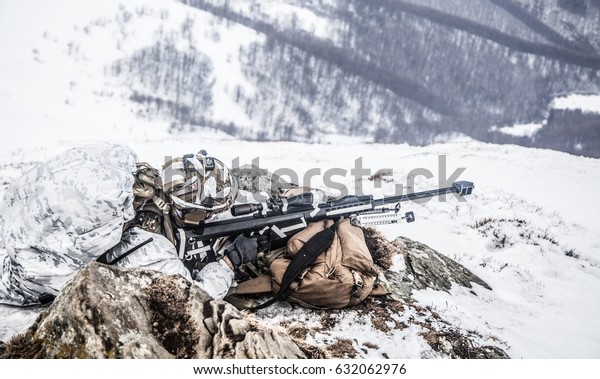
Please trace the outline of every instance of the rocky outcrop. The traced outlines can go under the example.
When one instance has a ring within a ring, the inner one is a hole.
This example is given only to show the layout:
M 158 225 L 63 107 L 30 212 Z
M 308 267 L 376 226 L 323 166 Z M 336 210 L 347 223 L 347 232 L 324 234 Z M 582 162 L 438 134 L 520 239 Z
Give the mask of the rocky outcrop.
M 393 294 L 384 298 L 369 299 L 355 307 L 344 310 L 306 310 L 305 318 L 320 318 L 322 326 L 308 329 L 297 324 L 284 322 L 270 327 L 265 327 L 260 315 L 250 316 L 239 311 L 229 303 L 210 299 L 202 290 L 181 278 L 144 270 L 120 268 L 93 263 L 84 268 L 28 330 L 0 347 L 0 355 L 4 358 L 274 358 L 347 358 L 358 355 L 351 340 L 340 340 L 327 346 L 315 345 L 311 334 L 326 335 L 347 317 L 367 319 L 374 328 L 386 333 L 411 327 L 421 330 L 419 334 L 431 348 L 432 353 L 424 353 L 423 357 L 476 358 L 510 358 L 501 348 L 480 343 L 481 337 L 454 326 L 431 308 L 420 305 L 412 296 L 413 291 L 428 288 L 447 291 L 454 285 L 470 287 L 474 283 L 489 289 L 487 284 L 464 267 L 423 244 L 403 237 L 391 243 L 373 229 L 365 229 L 366 239 L 376 261 L 383 269 Z M 404 257 L 405 270 L 388 270 L 395 255 Z M 398 319 L 400 314 L 413 315 Z
M 471 332 L 462 331 L 445 321 L 441 315 L 419 304 L 412 296 L 414 290 L 431 289 L 441 291 L 448 291 L 455 285 L 471 288 L 476 284 L 490 291 L 492 289 L 488 284 L 469 270 L 455 261 L 441 254 L 425 244 L 402 236 L 391 242 L 375 229 L 363 228 L 367 244 L 376 264 L 383 268 L 383 272 L 391 291 L 383 311 L 363 310 L 364 313 L 372 312 L 372 321 L 374 325 L 383 325 L 393 323 L 391 316 L 396 309 L 400 312 L 412 311 L 423 316 L 425 321 L 409 320 L 401 326 L 417 325 L 424 330 L 420 334 L 433 350 L 445 357 L 469 359 L 503 359 L 510 358 L 504 350 L 496 346 L 477 344 L 478 336 Z M 390 271 L 393 256 L 402 257 L 405 269 Z M 394 311 L 388 312 L 389 307 Z
M 245 319 L 237 309 L 223 301 L 212 300 L 207 294 L 181 277 L 169 276 L 154 272 L 134 269 L 125 269 L 93 263 L 81 270 L 55 301 L 37 320 L 24 335 L 14 337 L 4 348 L 4 358 L 305 358 L 304 353 L 288 336 Z
M 436 251 L 425 244 L 400 236 L 392 244 L 398 248 L 399 254 L 403 254 L 406 267 L 406 276 L 409 277 L 414 289 L 421 289 L 430 288 L 436 290 L 443 290 L 448 291 L 452 287 L 453 283 L 465 287 L 472 288 L 472 283 L 476 283 L 489 290 L 492 290 L 490 286 L 463 266 Z
M 462 266 L 423 244 L 403 237 L 391 243 L 373 229 L 365 229 L 366 239 L 377 263 L 384 268 L 390 268 L 393 255 L 404 256 L 405 270 L 383 270 L 393 293 L 385 298 L 373 298 L 347 310 L 305 310 L 305 317 L 320 319 L 322 326 L 310 329 L 285 321 L 272 327 L 265 327 L 260 315 L 250 316 L 239 311 L 228 302 L 212 300 L 199 288 L 178 277 L 164 275 L 156 272 L 133 269 L 125 269 L 93 263 L 84 268 L 28 330 L 0 347 L 0 355 L 4 358 L 273 358 L 346 358 L 358 355 L 351 341 L 340 340 L 329 346 L 314 345 L 314 338 L 307 338 L 314 333 L 327 336 L 346 317 L 357 317 L 366 319 L 377 329 L 387 333 L 412 327 L 420 329 L 419 334 L 437 355 L 424 352 L 424 357 L 475 358 L 509 358 L 500 347 L 481 344 L 479 336 L 457 328 L 432 309 L 421 305 L 412 297 L 413 291 L 426 288 L 449 290 L 452 285 L 471 287 L 473 282 L 489 289 L 487 284 Z M 414 315 L 398 320 L 398 314 Z
M 419 290 L 429 288 L 434 290 L 447 291 L 454 285 L 458 285 L 472 289 L 473 282 L 491 291 L 489 285 L 462 265 L 438 252 L 423 243 L 401 236 L 392 242 L 387 241 L 385 237 L 374 229 L 370 228 L 364 228 L 366 242 L 376 263 L 387 271 L 383 272 L 392 288 L 392 297 L 407 302 L 413 302 L 411 295 L 413 290 Z M 391 267 L 392 257 L 396 255 L 402 257 L 405 266 L 404 270 L 394 271 L 387 270 Z

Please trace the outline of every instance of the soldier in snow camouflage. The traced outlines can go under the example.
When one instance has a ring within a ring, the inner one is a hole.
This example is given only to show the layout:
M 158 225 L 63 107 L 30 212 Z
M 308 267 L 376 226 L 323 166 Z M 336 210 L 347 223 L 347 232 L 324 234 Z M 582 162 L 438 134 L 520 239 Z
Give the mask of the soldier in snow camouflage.
M 166 237 L 134 227 L 124 229 L 125 225 L 135 217 L 133 185 L 137 159 L 135 153 L 125 146 L 102 143 L 84 147 L 72 149 L 34 168 L 12 183 L 0 203 L 0 264 L 2 268 L 2 279 L 0 283 L 0 303 L 15 305 L 30 305 L 42 303 L 45 298 L 55 296 L 80 268 L 108 251 L 107 255 L 111 260 L 152 237 L 152 241 L 118 261 L 116 265 L 142 267 L 170 274 L 178 274 L 197 284 L 215 298 L 224 298 L 235 276 L 227 260 L 209 263 L 194 279 L 178 258 L 174 245 Z

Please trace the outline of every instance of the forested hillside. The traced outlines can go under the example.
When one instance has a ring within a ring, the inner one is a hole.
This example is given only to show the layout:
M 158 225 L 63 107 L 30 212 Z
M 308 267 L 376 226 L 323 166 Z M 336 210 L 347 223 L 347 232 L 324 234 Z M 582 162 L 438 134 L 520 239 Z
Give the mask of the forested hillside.
M 598 123 L 598 115 L 571 116 L 571 112 L 552 111 L 550 104 L 555 97 L 571 93 L 596 93 L 600 91 L 600 10 L 595 1 L 514 1 L 510 0 L 470 1 L 424 0 L 416 1 L 288 1 L 286 6 L 272 2 L 242 1 L 188 0 L 186 4 L 218 16 L 218 23 L 236 23 L 252 29 L 265 38 L 238 51 L 244 74 L 257 90 L 247 93 L 239 89 L 234 96 L 252 122 L 251 128 L 232 128 L 251 139 L 290 139 L 313 140 L 324 134 L 335 133 L 362 136 L 377 142 L 404 142 L 426 144 L 454 132 L 463 133 L 485 141 L 557 148 L 564 151 L 600 156 L 600 141 L 590 137 L 589 125 Z M 494 127 L 532 122 L 552 124 L 552 131 L 540 131 L 535 138 L 498 133 Z
M 585 156 L 600 157 L 598 130 L 600 123 L 600 7 L 598 0 L 312 0 L 189 0 L 120 2 L 118 8 L 83 19 L 64 24 L 65 33 L 57 35 L 54 31 L 30 32 L 34 46 L 30 57 L 36 64 L 70 66 L 75 77 L 63 84 L 46 86 L 54 95 L 57 87 L 68 87 L 66 105 L 84 95 L 119 101 L 141 119 L 166 122 L 174 133 L 212 127 L 240 139 L 328 142 L 342 135 L 355 137 L 362 141 L 424 145 L 462 135 L 487 142 L 550 148 Z M 555 101 L 579 94 L 590 96 L 599 104 L 589 109 L 554 107 Z M 84 74 L 98 76 L 97 85 L 83 93 Z

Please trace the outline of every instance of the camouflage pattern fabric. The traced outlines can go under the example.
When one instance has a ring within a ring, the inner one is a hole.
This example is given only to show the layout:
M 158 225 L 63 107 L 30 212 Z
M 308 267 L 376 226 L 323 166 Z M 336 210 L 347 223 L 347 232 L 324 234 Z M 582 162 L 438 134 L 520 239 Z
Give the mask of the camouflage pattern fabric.
M 73 274 L 77 270 L 119 242 L 124 222 L 134 217 L 132 203 L 133 199 L 132 188 L 136 157 L 132 151 L 125 146 L 106 144 L 71 149 L 35 167 L 11 184 L 0 204 L 0 233 L 6 254 L 3 258 L 2 281 L 0 288 L 0 302 L 18 305 L 36 304 L 40 295 L 44 293 L 56 295 Z
M 215 158 L 207 156 L 205 150 L 195 155 L 191 154 L 182 158 L 175 158 L 164 164 L 162 174 L 162 180 L 165 192 L 169 194 L 175 208 L 182 213 L 192 212 L 205 212 L 204 218 L 208 219 L 215 215 L 230 209 L 234 202 L 238 191 L 237 182 L 223 162 Z
M 234 279 L 234 273 L 222 260 L 208 264 L 193 278 L 179 259 L 175 248 L 166 237 L 159 235 L 134 227 L 124 232 L 119 244 L 109 251 L 108 260 L 113 261 L 129 250 L 152 238 L 152 242 L 145 244 L 117 262 L 116 265 L 126 267 L 137 267 L 159 271 L 165 273 L 183 276 L 188 280 L 193 282 L 204 290 L 212 297 L 216 299 L 221 299 L 225 297 Z
M 0 303 L 15 305 L 31 305 L 40 303 L 41 294 L 57 295 L 77 270 L 113 247 L 115 252 L 127 250 L 138 241 L 147 239 L 140 229 L 132 229 L 123 235 L 123 225 L 134 217 L 132 185 L 137 158 L 134 152 L 125 146 L 100 143 L 69 150 L 37 166 L 12 183 L 0 203 L 0 264 L 2 268 L 2 277 L 0 283 Z M 192 279 L 178 259 L 173 245 L 166 238 L 152 233 L 153 241 L 124 259 L 118 264 L 150 268 L 169 274 L 179 274 Z M 196 282 L 200 287 L 208 286 L 207 292 L 216 295 L 226 292 L 233 279 L 233 272 L 223 263 L 214 263 L 208 270 L 200 272 Z M 215 283 L 206 284 L 214 279 Z

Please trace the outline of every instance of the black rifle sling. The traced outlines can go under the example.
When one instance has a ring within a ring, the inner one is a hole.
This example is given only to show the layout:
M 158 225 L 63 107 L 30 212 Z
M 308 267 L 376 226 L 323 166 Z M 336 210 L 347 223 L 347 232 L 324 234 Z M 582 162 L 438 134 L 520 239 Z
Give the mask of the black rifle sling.
M 289 287 L 292 283 L 303 271 L 307 267 L 314 262 L 316 258 L 327 250 L 332 244 L 334 239 L 338 221 L 336 221 L 332 226 L 321 231 L 316 234 L 309 239 L 292 259 L 286 270 L 282 279 L 280 288 L 278 292 L 274 297 L 263 303 L 249 309 L 255 310 L 264 308 L 283 298 L 287 297 Z
M 149 243 L 154 239 L 150 238 L 135 246 L 131 249 L 127 251 L 112 261 L 108 262 L 108 257 L 110 254 L 110 250 L 105 252 L 100 256 L 96 260 L 97 262 L 105 264 L 112 265 L 116 263 L 130 254 L 136 250 Z M 43 305 L 45 305 L 53 302 L 56 296 L 48 293 L 42 293 L 38 298 L 38 302 Z
M 110 254 L 110 250 L 104 253 L 96 259 L 97 262 L 109 265 L 117 264 L 116 263 L 132 253 L 147 244 L 153 241 L 153 238 L 149 238 L 125 252 L 118 257 L 111 261 L 108 261 L 108 257 Z

